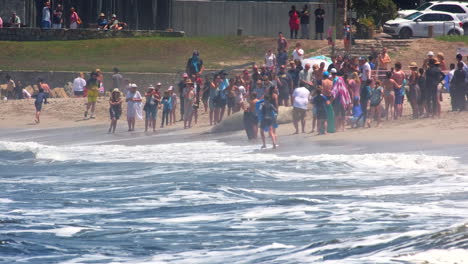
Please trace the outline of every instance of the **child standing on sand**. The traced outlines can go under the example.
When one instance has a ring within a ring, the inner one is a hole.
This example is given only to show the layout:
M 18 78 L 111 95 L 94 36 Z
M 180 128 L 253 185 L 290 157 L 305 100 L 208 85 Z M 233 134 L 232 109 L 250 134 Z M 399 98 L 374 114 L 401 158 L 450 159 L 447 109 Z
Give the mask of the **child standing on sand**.
M 169 115 L 171 114 L 172 110 L 172 98 L 170 94 L 170 92 L 169 90 L 164 92 L 164 96 L 162 100 L 163 112 L 162 117 L 161 128 L 165 127 L 164 126 L 164 122 L 166 122 L 166 126 L 170 125 L 169 124 Z
M 34 105 L 35 103 L 36 112 L 35 117 L 35 121 L 38 125 L 40 122 L 40 117 L 42 106 L 43 103 L 47 104 L 47 95 L 42 87 L 39 88 L 39 93 L 33 97 L 37 98 L 36 99 Z
M 112 92 L 109 102 L 110 106 L 109 110 L 111 122 L 110 127 L 108 133 L 115 133 L 116 126 L 122 112 L 122 101 L 120 92 L 118 88 L 115 88 Z

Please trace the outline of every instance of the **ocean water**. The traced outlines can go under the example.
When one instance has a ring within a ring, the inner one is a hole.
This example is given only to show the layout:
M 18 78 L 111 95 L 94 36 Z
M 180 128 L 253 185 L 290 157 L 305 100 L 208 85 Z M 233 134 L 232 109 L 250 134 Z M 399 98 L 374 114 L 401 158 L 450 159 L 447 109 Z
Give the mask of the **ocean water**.
M 383 153 L 360 155 L 286 155 L 256 152 L 253 146 L 230 146 L 216 141 L 140 146 L 97 145 L 49 146 L 31 142 L 21 143 L 0 141 L 0 263 L 191 263 L 360 263 L 468 263 L 468 167 L 456 157 L 427 155 L 423 153 Z

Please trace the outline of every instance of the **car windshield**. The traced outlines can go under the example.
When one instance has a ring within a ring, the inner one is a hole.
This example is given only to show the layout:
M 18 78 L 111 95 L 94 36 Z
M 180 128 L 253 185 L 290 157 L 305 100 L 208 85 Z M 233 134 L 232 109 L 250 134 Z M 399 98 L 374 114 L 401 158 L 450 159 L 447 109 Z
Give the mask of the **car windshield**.
M 418 8 L 416 10 L 420 11 L 424 11 L 425 10 L 433 4 L 431 3 L 426 3 L 422 5 Z
M 413 13 L 405 17 L 404 18 L 404 19 L 411 20 L 412 20 L 418 17 L 423 13 L 420 12 L 417 12 Z

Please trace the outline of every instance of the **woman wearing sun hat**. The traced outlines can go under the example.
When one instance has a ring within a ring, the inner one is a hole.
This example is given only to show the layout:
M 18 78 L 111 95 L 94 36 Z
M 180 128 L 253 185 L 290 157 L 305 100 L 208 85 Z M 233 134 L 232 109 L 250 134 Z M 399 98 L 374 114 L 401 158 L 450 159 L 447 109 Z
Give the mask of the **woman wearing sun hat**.
M 412 62 L 408 67 L 410 68 L 411 72 L 408 78 L 409 87 L 409 91 L 407 95 L 408 100 L 412 108 L 413 116 L 414 120 L 415 119 L 419 118 L 419 109 L 418 102 L 421 95 L 420 88 L 418 84 L 419 78 L 418 66 L 416 62 Z
M 141 94 L 137 91 L 138 86 L 136 84 L 132 83 L 131 85 L 130 83 L 130 90 L 127 94 L 126 98 L 127 106 L 127 111 L 128 131 L 134 131 L 135 127 L 135 120 L 138 116 L 138 119 L 142 120 L 142 110 L 141 106 L 142 98 Z
M 109 110 L 111 122 L 110 127 L 108 133 L 115 133 L 116 126 L 122 112 L 122 101 L 120 92 L 118 88 L 116 88 L 112 91 L 111 96 L 109 102 L 110 107 Z

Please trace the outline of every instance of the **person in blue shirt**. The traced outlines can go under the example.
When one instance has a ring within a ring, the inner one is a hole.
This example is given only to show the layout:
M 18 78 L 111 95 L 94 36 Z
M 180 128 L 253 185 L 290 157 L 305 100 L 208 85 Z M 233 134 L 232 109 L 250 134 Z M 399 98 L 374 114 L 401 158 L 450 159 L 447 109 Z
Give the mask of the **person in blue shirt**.
M 351 128 L 356 128 L 362 125 L 362 122 L 360 122 L 362 119 L 363 115 L 360 103 L 360 99 L 357 95 L 355 98 L 354 96 L 353 104 L 351 122 Z
M 35 117 L 35 121 L 38 125 L 40 122 L 40 116 L 42 108 L 42 103 L 47 104 L 47 94 L 45 93 L 43 88 L 39 88 L 39 94 L 32 96 L 36 99 L 34 103 L 35 105 L 36 110 Z
M 327 128 L 326 130 L 327 122 L 327 112 L 326 105 L 330 103 L 327 97 L 323 95 L 321 89 L 319 88 L 315 90 L 315 95 L 312 100 L 312 103 L 316 112 L 318 135 L 322 135 L 326 134 Z
M 277 122 L 277 117 L 278 109 L 271 102 L 270 94 L 266 94 L 263 100 L 258 101 L 256 104 L 256 109 L 258 120 L 260 124 L 262 143 L 263 141 L 262 149 L 266 148 L 265 132 L 269 132 L 269 134 L 272 140 L 273 149 L 276 149 L 277 145 L 277 137 L 275 132 L 277 127 L 278 127 Z
M 161 103 L 163 107 L 163 112 L 162 117 L 161 128 L 165 127 L 164 126 L 164 122 L 166 122 L 166 126 L 170 125 L 169 124 L 169 114 L 171 113 L 172 109 L 172 98 L 170 95 L 170 91 L 165 91 L 164 94 L 163 98 Z
M 108 22 L 109 21 L 105 18 L 105 14 L 103 13 L 101 13 L 97 21 L 98 27 L 98 29 L 102 30 L 103 29 L 107 26 Z
M 361 104 L 363 124 L 366 124 L 367 118 L 367 112 L 368 106 L 372 91 L 371 87 L 372 83 L 372 79 L 367 79 L 369 80 L 366 80 L 365 84 L 362 88 L 360 94 L 360 104 Z

